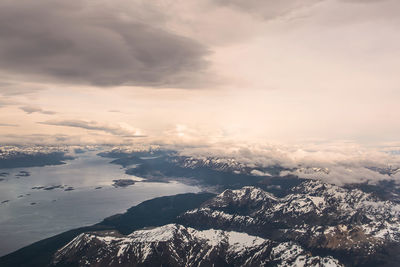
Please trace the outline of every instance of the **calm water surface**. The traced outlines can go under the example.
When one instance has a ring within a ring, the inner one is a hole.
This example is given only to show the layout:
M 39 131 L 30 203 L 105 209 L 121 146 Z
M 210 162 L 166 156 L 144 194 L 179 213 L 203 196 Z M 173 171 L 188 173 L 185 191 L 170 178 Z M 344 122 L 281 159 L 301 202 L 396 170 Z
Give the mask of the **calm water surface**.
M 175 182 L 167 183 L 154 183 L 140 182 L 141 178 L 126 175 L 120 166 L 108 163 L 112 160 L 95 155 L 100 151 L 92 151 L 77 155 L 77 159 L 69 161 L 64 165 L 0 170 L 0 172 L 9 172 L 10 176 L 0 177 L 6 180 L 0 181 L 0 202 L 9 200 L 9 202 L 0 204 L 0 256 L 9 253 L 34 242 L 70 229 L 96 223 L 108 216 L 123 212 L 128 208 L 141 202 L 155 197 L 190 192 L 199 192 L 199 188 Z M 114 188 L 112 184 L 114 179 L 135 179 L 140 181 L 133 185 L 123 188 Z M 51 186 L 60 185 L 65 187 L 51 190 L 33 189 L 31 187 Z M 27 171 L 31 175 L 26 177 L 19 177 L 15 176 L 21 171 Z M 73 191 L 63 191 L 68 187 L 74 187 Z

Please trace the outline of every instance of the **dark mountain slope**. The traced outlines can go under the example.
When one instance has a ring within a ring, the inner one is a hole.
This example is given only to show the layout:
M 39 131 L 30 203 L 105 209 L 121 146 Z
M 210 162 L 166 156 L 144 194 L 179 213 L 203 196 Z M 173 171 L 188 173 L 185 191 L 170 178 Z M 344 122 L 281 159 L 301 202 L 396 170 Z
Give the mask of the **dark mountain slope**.
M 215 195 L 208 193 L 201 193 L 197 194 L 189 193 L 172 196 L 162 197 L 149 200 L 129 209 L 126 213 L 115 215 L 106 219 L 102 222 L 92 226 L 75 229 L 60 234 L 40 241 L 0 258 L 0 266 L 5 267 L 30 267 L 47 266 L 50 262 L 55 252 L 80 234 L 91 231 L 116 230 L 126 233 L 145 227 L 154 226 L 158 226 L 174 222 L 177 216 L 186 211 L 197 207 Z

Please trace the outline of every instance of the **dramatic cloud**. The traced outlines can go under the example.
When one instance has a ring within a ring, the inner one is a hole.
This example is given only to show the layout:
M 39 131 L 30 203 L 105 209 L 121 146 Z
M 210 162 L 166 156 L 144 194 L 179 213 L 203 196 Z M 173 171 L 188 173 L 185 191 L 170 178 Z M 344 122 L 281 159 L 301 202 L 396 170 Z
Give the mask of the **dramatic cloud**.
M 102 124 L 94 121 L 72 120 L 59 120 L 61 121 L 54 120 L 49 121 L 40 122 L 40 124 L 70 127 L 79 128 L 94 131 L 100 131 L 108 133 L 114 135 L 126 137 L 144 137 L 138 129 L 134 129 L 126 125 L 112 125 Z
M 36 79 L 54 80 L 60 82 L 82 84 L 91 84 L 100 86 L 123 85 L 160 86 L 175 86 L 196 87 L 200 81 L 201 73 L 208 65 L 204 58 L 208 53 L 207 49 L 199 43 L 163 29 L 158 21 L 162 20 L 162 16 L 150 8 L 143 1 L 77 1 L 23 0 L 19 1 L 5 0 L 0 3 L 0 70 L 11 75 L 26 76 Z
M 70 0 L 2 0 L 0 6 L 0 122 L 8 124 L 18 123 L 20 127 L 2 127 L 2 135 L 7 135 L 6 142 L 42 142 L 34 134 L 49 134 L 47 142 L 65 142 L 114 143 L 128 141 L 137 143 L 151 140 L 160 144 L 170 144 L 181 148 L 203 146 L 204 154 L 231 155 L 241 160 L 266 166 L 279 164 L 288 168 L 288 172 L 304 176 L 319 176 L 338 181 L 359 181 L 386 177 L 368 168 L 379 164 L 381 168 L 390 164 L 386 153 L 358 155 L 356 150 L 310 151 L 310 145 L 299 148 L 272 147 L 244 147 L 231 151 L 238 143 L 259 142 L 303 143 L 307 140 L 351 140 L 363 144 L 374 145 L 386 142 L 397 142 L 400 135 L 400 123 L 398 114 L 400 54 L 399 20 L 400 0 L 264 0 L 153 0 Z M 37 124 L 37 116 L 26 116 L 25 111 L 38 115 L 49 110 L 58 111 L 58 120 Z M 130 124 L 142 130 L 150 137 L 135 139 L 140 133 L 128 127 Z M 163 87 L 191 88 L 203 85 L 202 90 L 156 89 Z M 329 173 L 311 173 L 312 168 L 329 168 Z M 109 85 L 125 85 L 111 90 L 100 88 Z M 212 146 L 218 142 L 227 142 L 223 145 Z M 24 113 L 17 108 L 27 106 Z M 74 138 L 59 137 L 60 133 Z M 62 118 L 76 118 L 72 122 Z M 127 122 L 125 126 L 113 122 Z M 350 171 L 346 163 L 351 162 Z
M 34 106 L 24 106 L 20 107 L 20 109 L 29 114 L 35 113 L 39 113 L 47 115 L 53 115 L 57 113 L 53 111 L 43 110 L 42 108 Z

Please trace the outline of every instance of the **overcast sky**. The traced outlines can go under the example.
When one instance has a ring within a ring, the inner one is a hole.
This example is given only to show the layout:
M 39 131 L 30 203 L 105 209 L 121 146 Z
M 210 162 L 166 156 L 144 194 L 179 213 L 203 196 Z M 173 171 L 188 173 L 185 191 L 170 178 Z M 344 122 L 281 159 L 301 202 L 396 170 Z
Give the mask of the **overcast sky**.
M 0 143 L 95 143 L 150 142 L 185 143 L 219 140 L 261 140 L 265 142 L 313 142 L 345 140 L 366 144 L 398 144 L 400 133 L 399 101 L 400 97 L 400 2 L 396 0 L 225 0 L 77 0 L 1 0 L 0 8 Z

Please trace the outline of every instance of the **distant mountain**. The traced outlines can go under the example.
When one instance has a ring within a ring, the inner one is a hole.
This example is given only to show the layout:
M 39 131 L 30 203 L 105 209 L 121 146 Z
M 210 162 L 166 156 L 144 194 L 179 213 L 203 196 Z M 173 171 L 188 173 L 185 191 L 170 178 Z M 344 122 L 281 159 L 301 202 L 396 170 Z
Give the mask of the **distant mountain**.
M 49 153 L 42 153 L 32 154 L 18 153 L 11 156 L 7 158 L 0 158 L 0 169 L 10 168 L 31 167 L 38 167 L 50 165 L 60 165 L 65 164 L 64 160 L 71 160 L 74 158 L 67 155 L 63 152 L 51 152 Z
M 145 151 L 133 152 L 122 152 L 118 150 L 114 151 L 99 153 L 100 156 L 107 157 L 112 159 L 111 163 L 120 165 L 125 168 L 127 174 L 142 177 L 151 182 L 168 182 L 172 180 L 178 180 L 187 183 L 200 185 L 207 188 L 211 188 L 213 191 L 220 192 L 227 188 L 238 188 L 251 185 L 261 187 L 270 191 L 278 195 L 285 195 L 288 189 L 295 185 L 299 184 L 302 180 L 295 176 L 291 175 L 282 177 L 278 175 L 284 168 L 277 166 L 264 167 L 258 166 L 250 166 L 247 164 L 240 163 L 233 159 L 228 158 L 208 157 L 203 158 L 195 157 L 181 156 L 175 151 L 163 150 L 144 152 Z
M 68 154 L 69 148 L 64 146 L 0 146 L 0 169 L 10 168 L 29 167 L 37 167 L 49 165 L 60 165 L 65 163 L 64 160 L 71 160 L 74 158 Z

